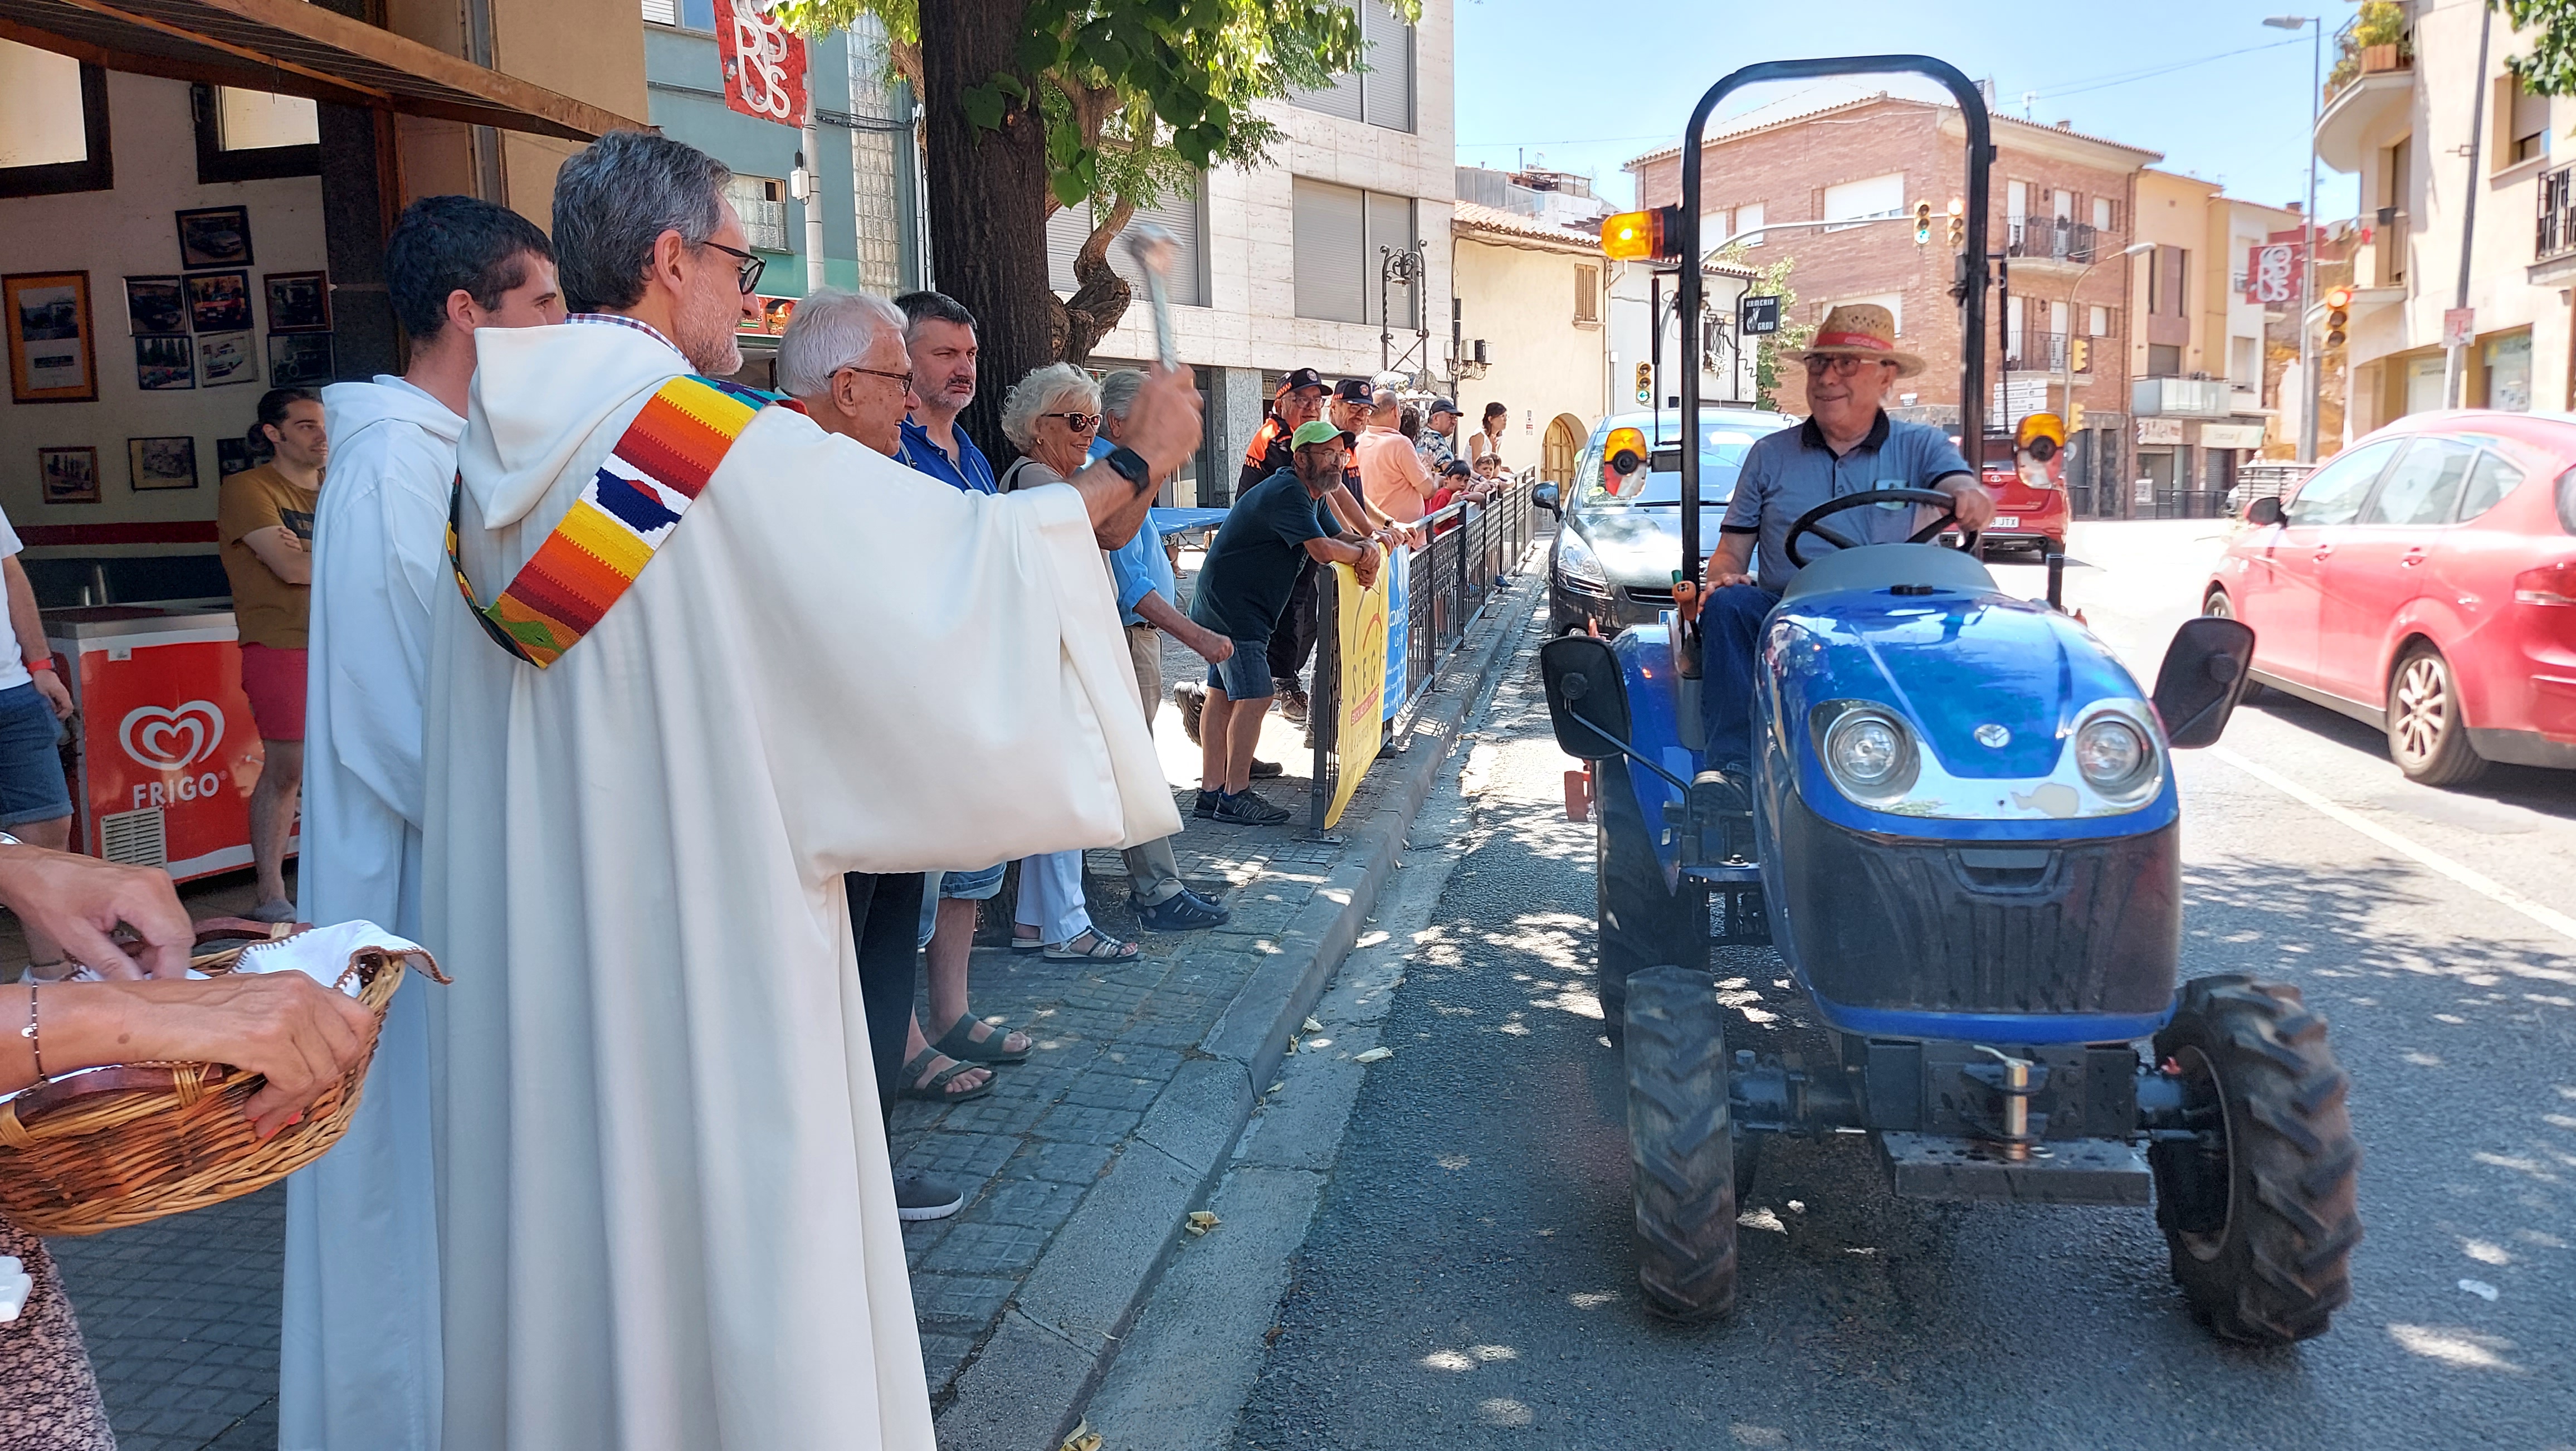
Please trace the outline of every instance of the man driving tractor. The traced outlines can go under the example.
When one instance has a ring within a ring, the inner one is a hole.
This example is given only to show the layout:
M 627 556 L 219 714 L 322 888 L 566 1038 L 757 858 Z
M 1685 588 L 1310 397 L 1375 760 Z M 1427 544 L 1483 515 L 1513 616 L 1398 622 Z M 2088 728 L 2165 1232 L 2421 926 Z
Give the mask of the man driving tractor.
M 1888 419 L 1883 407 L 1897 379 L 1921 372 L 1922 358 L 1896 348 L 1894 316 L 1882 306 L 1856 304 L 1833 307 L 1805 351 L 1788 355 L 1805 366 L 1809 420 L 1798 428 L 1773 433 L 1755 442 L 1746 454 L 1716 547 L 1708 558 L 1706 595 L 1685 583 L 1676 590 L 1684 616 L 1703 616 L 1702 703 L 1708 765 L 1740 785 L 1746 782 L 1753 753 L 1754 672 L 1762 623 L 1799 570 L 1784 548 L 1792 525 L 1806 512 L 1835 498 L 1882 489 L 1935 489 L 1951 495 L 1959 528 L 1979 531 L 1995 509 L 1961 453 L 1942 428 Z M 1816 531 L 1855 545 L 1904 541 L 1938 514 L 1926 506 L 1891 503 L 1846 514 Z M 1751 573 L 1759 543 L 1759 577 Z

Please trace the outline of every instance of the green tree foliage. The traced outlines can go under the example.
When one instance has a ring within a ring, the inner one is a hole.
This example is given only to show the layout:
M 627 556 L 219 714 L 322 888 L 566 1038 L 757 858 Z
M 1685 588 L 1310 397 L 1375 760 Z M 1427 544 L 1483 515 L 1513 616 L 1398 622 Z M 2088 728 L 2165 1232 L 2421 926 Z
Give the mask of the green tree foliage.
M 1029 0 L 1016 71 L 1002 71 L 952 97 L 924 95 L 929 106 L 956 105 L 980 131 L 998 131 L 1006 115 L 1035 106 L 1045 125 L 1050 212 L 1089 200 L 1094 208 L 1094 232 L 1076 262 L 1078 291 L 1058 332 L 1060 355 L 1079 359 L 1125 308 L 1128 288 L 1106 265 L 1106 248 L 1137 210 L 1186 191 L 1201 171 L 1220 164 L 1250 166 L 1263 160 L 1279 129 L 1254 111 L 1255 102 L 1325 85 L 1364 66 L 1362 32 L 1352 0 Z M 782 0 L 775 11 L 794 31 L 816 37 L 873 14 L 890 34 L 896 69 L 919 84 L 920 0 Z M 1356 0 L 1380 5 L 1410 24 L 1419 18 L 1421 0 Z
M 2532 53 L 2507 60 L 2507 69 L 2535 94 L 2556 96 L 2576 94 L 2576 0 L 2490 0 L 2492 7 L 2504 15 L 2516 29 L 2536 36 Z M 2364 7 L 2397 9 L 2383 0 Z
M 1757 268 L 1748 295 L 1780 297 L 1782 324 L 1779 332 L 1755 339 L 1755 367 L 1756 401 L 1761 407 L 1778 411 L 1781 355 L 1804 348 L 1813 335 L 1815 324 L 1790 321 L 1797 297 L 1789 281 L 1795 259 L 1785 253 Z M 1738 267 L 1748 266 L 1748 247 L 1741 243 L 1715 254 L 1712 260 Z

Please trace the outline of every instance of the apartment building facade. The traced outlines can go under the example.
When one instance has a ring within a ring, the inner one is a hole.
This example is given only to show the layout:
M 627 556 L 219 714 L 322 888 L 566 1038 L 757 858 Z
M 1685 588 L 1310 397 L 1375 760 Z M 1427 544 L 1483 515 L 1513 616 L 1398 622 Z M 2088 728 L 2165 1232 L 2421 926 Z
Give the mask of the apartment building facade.
M 2458 405 L 2514 410 L 2565 409 L 2576 403 L 2571 366 L 2570 288 L 2576 286 L 2576 172 L 2552 154 L 2566 104 L 2525 92 L 2506 69 L 2507 58 L 2530 51 L 2533 41 L 2483 6 L 2434 6 L 2370 0 L 2340 34 L 2314 143 L 2324 166 L 2359 176 L 2361 241 L 2353 257 L 2354 300 L 2348 326 L 2349 389 L 2341 437 L 2323 440 L 2324 451 L 2405 414 Z M 2463 309 L 2463 349 L 2447 347 L 2446 317 Z
M 2121 257 L 2134 325 L 2130 342 L 2132 471 L 2128 514 L 2179 518 L 2220 513 L 2239 466 L 2281 438 L 2280 370 L 2270 365 L 2266 336 L 2271 323 L 2296 312 L 2296 301 L 2271 309 L 2249 299 L 2247 268 L 2255 250 L 2277 236 L 2295 237 L 2302 217 L 2295 209 L 2269 207 L 2227 196 L 2217 183 L 2150 168 L 2139 173 L 2133 245 L 2144 250 Z M 2287 377 L 2295 390 L 2299 376 L 2293 367 Z
M 1925 372 L 1903 383 L 1898 402 L 1908 416 L 1956 424 L 1963 352 L 1961 311 L 1951 295 L 1958 265 L 1946 235 L 1948 209 L 1965 191 L 1965 127 L 1956 107 L 1884 92 L 1826 93 L 1791 98 L 1746 114 L 1708 137 L 1703 158 L 1703 235 L 1711 240 L 1754 232 L 1743 260 L 1762 267 L 1783 251 L 1791 255 L 1792 320 L 1813 323 L 1841 303 L 1876 303 L 1896 315 L 1901 344 L 1925 358 Z M 2068 474 L 2082 503 L 2127 473 L 2122 433 L 2130 373 L 2126 283 L 2115 261 L 2128 240 L 2137 174 L 2160 154 L 2071 130 L 1996 116 L 1988 239 L 2004 282 L 1989 310 L 1987 423 L 1999 430 L 2029 412 L 2082 410 L 2085 426 L 2071 446 Z M 1630 161 L 1642 206 L 1671 204 L 1680 194 L 1680 151 L 1676 147 Z M 1917 245 L 1909 223 L 1917 203 L 1929 201 L 1935 214 L 1935 237 Z M 1781 406 L 1803 411 L 1803 378 L 1782 379 Z M 1764 223 L 1821 220 L 1845 225 L 1763 234 Z M 2099 512 L 2119 510 L 2117 490 L 2104 489 Z

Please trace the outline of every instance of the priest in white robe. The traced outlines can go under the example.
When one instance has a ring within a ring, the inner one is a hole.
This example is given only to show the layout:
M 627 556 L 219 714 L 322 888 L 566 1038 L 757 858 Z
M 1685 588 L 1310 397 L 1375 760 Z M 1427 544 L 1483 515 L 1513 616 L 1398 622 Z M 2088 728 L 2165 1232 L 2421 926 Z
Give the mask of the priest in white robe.
M 1141 522 L 1150 484 L 1197 448 L 1202 423 L 1187 375 L 1164 371 L 1138 397 L 1127 450 L 1050 489 L 970 499 L 777 406 L 752 414 L 685 511 L 641 552 L 623 541 L 592 556 L 641 571 L 543 670 L 515 657 L 463 603 L 435 615 L 429 700 L 425 937 L 457 980 L 432 998 L 445 1341 L 444 1445 L 452 1451 L 764 1451 L 934 1445 L 840 877 L 1147 841 L 1179 826 L 1139 705 L 1096 538 Z M 624 487 L 609 454 L 669 379 L 734 372 L 756 266 L 713 159 L 653 133 L 617 132 L 563 165 L 551 229 L 573 320 L 560 327 L 482 334 L 462 462 L 461 569 L 478 602 L 496 605 L 587 488 Z
M 436 195 L 408 206 L 387 240 L 387 292 L 412 346 L 405 374 L 331 385 L 322 394 L 334 465 L 317 509 L 310 617 L 299 918 L 325 924 L 364 919 L 416 940 L 421 930 L 424 699 L 433 612 L 460 607 L 443 546 L 479 328 L 551 325 L 564 317 L 549 241 L 527 218 L 477 198 Z M 415 978 L 389 1006 L 357 1112 L 331 1153 L 288 1179 L 279 1407 L 280 1451 L 437 1451 L 440 1408 L 439 1290 L 428 1066 L 428 980 Z

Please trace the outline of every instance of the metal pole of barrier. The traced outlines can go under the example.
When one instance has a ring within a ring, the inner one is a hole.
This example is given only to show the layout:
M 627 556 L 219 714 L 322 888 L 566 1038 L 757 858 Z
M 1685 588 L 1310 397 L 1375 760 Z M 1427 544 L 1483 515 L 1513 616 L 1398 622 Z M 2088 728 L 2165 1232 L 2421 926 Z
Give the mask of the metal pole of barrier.
M 1331 566 L 1318 564 L 1315 593 L 1316 645 L 1306 727 L 1313 742 L 1309 820 L 1310 836 L 1324 836 L 1326 815 L 1338 785 L 1333 743 L 1341 711 L 1339 700 L 1341 677 L 1337 574 Z

